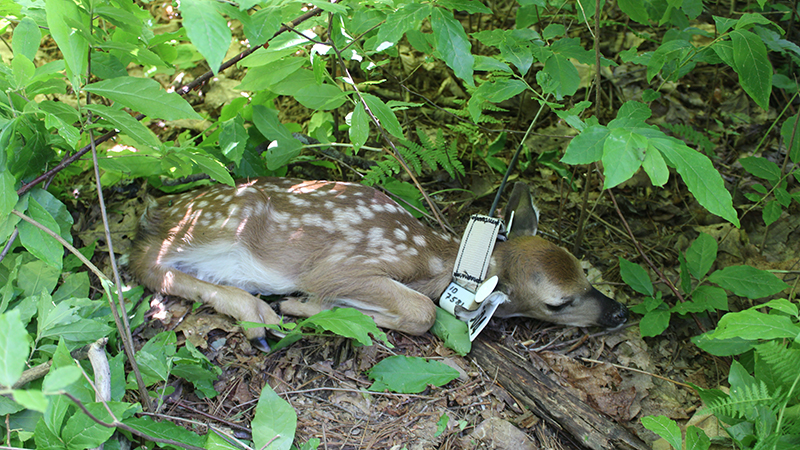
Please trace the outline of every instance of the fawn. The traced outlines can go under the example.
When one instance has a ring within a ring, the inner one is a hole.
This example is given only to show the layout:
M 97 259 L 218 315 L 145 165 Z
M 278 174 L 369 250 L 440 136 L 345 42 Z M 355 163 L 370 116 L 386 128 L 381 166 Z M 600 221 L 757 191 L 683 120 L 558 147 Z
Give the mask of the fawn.
M 237 320 L 277 324 L 280 320 L 274 309 L 253 294 L 301 294 L 279 301 L 280 313 L 306 317 L 333 307 L 353 307 L 372 317 L 379 326 L 416 335 L 426 332 L 436 319 L 435 301 L 449 285 L 460 240 L 426 227 L 382 192 L 359 184 L 279 178 L 262 178 L 237 182 L 236 186 L 216 185 L 149 201 L 131 254 L 130 267 L 134 275 L 149 289 L 205 303 Z M 495 317 L 524 316 L 564 325 L 618 327 L 627 321 L 627 308 L 599 292 L 588 281 L 575 256 L 536 235 L 539 217 L 527 186 L 517 182 L 505 212 L 516 211 L 507 242 L 498 242 L 492 253 L 488 276 L 499 276 L 499 288 L 510 300 L 498 307 Z M 268 350 L 264 328 L 252 328 L 244 332 L 257 348 Z

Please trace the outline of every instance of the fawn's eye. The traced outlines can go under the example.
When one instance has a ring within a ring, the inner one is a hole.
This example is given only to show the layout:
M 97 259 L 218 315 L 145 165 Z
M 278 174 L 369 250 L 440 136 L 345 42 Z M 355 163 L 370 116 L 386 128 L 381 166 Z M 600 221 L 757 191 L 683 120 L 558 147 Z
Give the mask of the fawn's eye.
M 562 310 L 567 307 L 572 305 L 574 303 L 574 299 L 572 298 L 564 298 L 562 299 L 562 303 L 556 305 L 546 304 L 547 308 L 551 311 L 553 312 L 557 312 Z

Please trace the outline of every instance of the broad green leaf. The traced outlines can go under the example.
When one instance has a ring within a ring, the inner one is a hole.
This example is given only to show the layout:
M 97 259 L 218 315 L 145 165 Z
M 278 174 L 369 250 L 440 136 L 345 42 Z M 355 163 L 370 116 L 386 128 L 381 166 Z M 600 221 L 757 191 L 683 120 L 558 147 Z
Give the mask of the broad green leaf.
M 649 106 L 643 103 L 636 101 L 628 101 L 623 104 L 617 113 L 617 115 L 608 125 L 609 129 L 620 128 L 647 128 L 645 121 L 651 117 L 652 112 Z M 643 134 L 648 130 L 642 130 Z
M 507 64 L 492 57 L 483 56 L 479 55 L 475 55 L 475 61 L 474 70 L 478 71 L 497 72 L 514 73 L 511 69 Z
M 374 95 L 368 94 L 362 94 L 363 98 L 372 113 L 378 120 L 383 128 L 392 135 L 399 138 L 405 138 L 399 122 L 395 114 L 384 102 Z
M 313 110 L 320 110 L 325 111 L 335 109 L 343 105 L 347 98 L 347 94 L 334 85 L 328 84 L 311 84 L 296 92 L 294 96 L 297 101 L 302 105 Z
M 642 0 L 619 0 L 617 4 L 622 11 L 632 20 L 642 25 L 649 25 L 649 19 L 648 10 Z
M 21 221 L 18 226 L 20 239 L 25 248 L 35 256 L 58 270 L 62 267 L 62 259 L 64 250 L 60 243 L 53 237 L 37 227 L 25 221 Z M 31 196 L 28 202 L 27 215 L 56 234 L 59 234 L 60 228 L 51 214 L 43 207 L 39 203 L 36 199 Z
M 568 145 L 564 156 L 561 160 L 562 163 L 574 165 L 581 164 L 589 164 L 600 160 L 603 156 L 603 151 L 606 139 L 610 136 L 610 129 L 600 125 L 594 125 L 588 127 L 578 135 L 573 138 Z
M 629 179 L 633 176 L 642 164 L 648 144 L 647 139 L 633 130 L 624 128 L 613 128 L 605 141 L 602 160 L 604 165 L 604 189 L 612 188 Z
M 79 450 L 96 447 L 103 443 L 110 438 L 116 428 L 112 427 L 106 427 L 99 424 L 80 411 L 78 411 L 69 418 L 66 423 L 62 432 L 62 438 L 68 450 Z M 112 423 L 113 419 L 107 411 L 106 404 L 119 420 L 122 418 L 122 414 L 131 406 L 127 403 L 113 402 L 102 403 L 98 402 L 85 404 L 86 409 L 96 418 L 106 423 Z
M 297 416 L 292 406 L 276 394 L 269 385 L 265 384 L 262 390 L 251 425 L 254 447 L 265 450 L 289 450 L 293 441 L 297 424 Z
M 736 211 L 733 207 L 730 192 L 726 189 L 720 173 L 715 169 L 708 157 L 690 148 L 680 141 L 665 135 L 663 137 L 651 138 L 650 143 L 656 147 L 676 169 L 692 193 L 701 205 L 710 212 L 719 216 L 739 227 L 740 223 Z
M 192 119 L 203 119 L 191 107 L 188 102 L 175 93 L 168 93 L 163 90 L 158 82 L 150 78 L 120 77 L 97 82 L 87 85 L 84 89 L 95 94 L 103 96 L 131 109 L 140 112 L 148 117 L 161 118 L 165 120 Z
M 474 59 L 471 50 L 471 45 L 467 37 L 462 24 L 453 17 L 453 12 L 438 8 L 433 8 L 430 18 L 436 45 L 436 51 L 455 74 L 469 85 L 474 87 L 473 70 Z
M 356 151 L 362 147 L 366 142 L 369 136 L 369 128 L 370 120 L 362 104 L 358 103 L 355 107 L 353 112 L 349 118 L 350 125 L 349 134 L 350 140 Z
M 253 106 L 253 123 L 261 134 L 268 139 L 272 140 L 283 139 L 293 139 L 291 132 L 279 121 L 277 110 L 258 105 Z
M 82 373 L 78 366 L 66 366 L 51 370 L 45 377 L 42 387 L 42 391 L 48 393 L 56 393 L 82 378 Z
M 436 4 L 442 7 L 459 11 L 464 11 L 470 14 L 492 14 L 494 12 L 477 0 L 437 0 Z
M 754 347 L 757 342 L 753 340 L 746 340 L 738 337 L 727 339 L 715 339 L 712 332 L 696 336 L 691 338 L 692 342 L 705 352 L 717 356 L 727 356 L 738 355 L 750 350 Z
M 377 328 L 373 319 L 358 310 L 351 308 L 336 308 L 323 311 L 303 321 L 298 325 L 303 326 L 312 325 L 344 337 L 356 340 L 363 345 L 368 346 L 373 344 L 370 334 L 383 341 L 386 341 L 386 335 Z
M 710 311 L 708 312 L 719 311 L 729 311 L 728 301 L 728 297 L 726 293 L 723 289 L 713 286 L 701 285 L 696 288 L 692 295 L 692 297 L 695 303 L 703 308 L 703 309 L 693 312 Z
M 250 16 L 248 21 L 243 24 L 243 30 L 251 46 L 257 46 L 262 45 L 279 30 L 281 23 L 280 6 L 273 6 L 271 7 L 263 7 Z
M 11 212 L 19 199 L 15 189 L 16 179 L 8 170 L 2 170 L 0 173 L 0 217 L 7 217 Z
M 33 61 L 36 55 L 42 35 L 36 23 L 29 17 L 25 17 L 21 19 L 13 30 L 12 44 L 13 54 L 18 55 L 24 55 L 28 60 Z
M 526 89 L 526 85 L 521 81 L 514 79 L 502 79 L 502 78 L 483 83 L 476 90 L 474 94 L 494 103 L 499 103 L 513 97 L 522 92 Z
M 89 43 L 85 37 L 91 34 L 90 17 L 73 2 L 66 0 L 45 0 L 45 8 L 48 28 L 51 35 L 56 42 L 64 58 L 68 77 L 73 86 L 77 90 L 84 83 L 80 82 L 87 72 Z M 74 27 L 80 27 L 77 31 Z
M 671 62 L 680 63 L 694 48 L 690 42 L 680 39 L 675 39 L 661 44 L 652 55 L 647 66 L 647 81 L 649 82 L 663 69 L 666 64 Z M 672 74 L 664 74 L 668 76 Z
M 646 270 L 639 265 L 620 257 L 619 260 L 621 278 L 629 286 L 637 292 L 650 296 L 654 295 L 654 289 L 651 281 L 649 275 Z
M 527 74 L 534 60 L 534 58 L 526 43 L 521 42 L 509 33 L 502 36 L 502 39 L 497 46 L 501 53 L 501 59 L 514 65 L 521 74 Z M 543 48 L 541 51 L 549 56 L 552 53 L 549 48 Z M 541 57 L 546 60 L 544 56 Z
M 652 145 L 648 144 L 643 162 L 642 163 L 642 167 L 648 175 L 653 185 L 661 187 L 669 180 L 669 170 L 661 153 Z
M 16 90 L 23 90 L 30 81 L 30 79 L 34 76 L 35 70 L 35 64 L 24 55 L 16 55 L 11 62 L 11 66 L 13 75 L 13 88 Z
M 651 337 L 659 335 L 668 327 L 670 319 L 670 311 L 665 309 L 656 309 L 645 314 L 640 321 L 639 326 L 642 337 Z
M 780 132 L 784 139 L 785 145 L 792 146 L 789 150 L 789 155 L 791 160 L 796 163 L 800 163 L 800 127 L 798 127 L 798 122 L 800 119 L 800 115 L 796 114 L 786 119 L 781 127 L 781 132 Z M 795 173 L 797 180 L 797 174 L 797 170 Z
M 42 391 L 32 389 L 30 390 L 14 390 L 12 394 L 14 401 L 19 404 L 30 410 L 42 413 L 46 411 L 48 404 L 48 400 L 42 392 Z
M 102 117 L 113 125 L 113 127 L 119 130 L 124 134 L 130 137 L 139 144 L 155 149 L 161 148 L 161 142 L 157 136 L 148 128 L 129 114 L 124 111 L 107 106 L 98 104 L 91 104 L 83 106 L 96 114 Z
M 770 301 L 759 306 L 759 308 L 771 308 L 793 316 L 798 317 L 798 305 L 786 299 L 775 299 Z
M 742 87 L 762 109 L 768 110 L 772 84 L 773 70 L 767 54 L 766 47 L 760 37 L 748 30 L 734 30 L 730 34 L 733 43 L 734 69 L 739 76 L 739 81 Z
M 204 155 L 197 153 L 188 153 L 189 158 L 198 166 L 204 170 L 202 171 L 210 176 L 210 177 L 218 182 L 226 184 L 230 186 L 234 186 L 234 181 L 230 174 L 223 164 L 216 160 Z
M 752 309 L 734 313 L 728 313 L 722 317 L 715 332 L 710 336 L 714 339 L 721 339 L 740 338 L 748 340 L 788 339 L 796 339 L 800 333 L 800 326 L 787 316 L 761 313 Z
M 232 34 L 226 20 L 217 10 L 212 1 L 208 0 L 181 0 L 180 9 L 183 20 L 183 25 L 187 31 L 187 35 L 199 52 L 204 56 L 213 72 L 216 74 L 231 43 Z
M 665 416 L 646 416 L 641 419 L 642 426 L 655 433 L 667 441 L 674 449 L 681 450 L 682 448 L 682 438 L 681 431 L 676 422 Z
M 387 16 L 385 23 L 378 28 L 377 40 L 378 44 L 386 42 L 396 44 L 406 32 L 417 27 L 421 21 L 430 15 L 431 9 L 430 5 L 425 5 L 413 2 L 410 2 L 403 5 L 395 12 Z
M 736 295 L 753 299 L 770 296 L 778 293 L 790 287 L 778 278 L 772 273 L 754 268 L 754 267 L 743 265 L 741 266 L 730 266 L 712 273 L 708 279 L 726 289 L 730 290 Z
M 29 354 L 28 339 L 28 334 L 20 319 L 20 314 L 18 310 L 12 310 L 8 312 L 0 315 L 0 385 L 7 387 L 11 387 L 19 378 L 25 368 L 25 363 Z
M 551 91 L 559 99 L 565 96 L 572 96 L 577 90 L 580 83 L 580 76 L 574 65 L 565 57 L 559 54 L 552 54 L 546 61 L 543 69 L 554 81 L 555 90 Z
M 83 318 L 76 322 L 66 325 L 61 325 L 55 326 L 40 337 L 59 337 L 71 343 L 89 343 L 94 341 L 111 333 L 113 329 L 103 322 L 98 320 Z
M 267 65 L 254 67 L 251 67 L 243 79 L 241 84 L 236 87 L 237 90 L 248 91 L 271 90 L 280 82 L 295 74 L 300 71 L 305 62 L 304 58 L 291 57 L 287 57 Z
M 762 217 L 765 223 L 765 225 L 769 226 L 780 218 L 782 211 L 781 206 L 778 201 L 772 200 L 766 203 L 763 208 L 762 213 Z
M 440 338 L 443 342 L 445 346 L 453 350 L 461 356 L 468 354 L 471 349 L 471 342 L 469 338 L 469 331 L 466 323 L 458 319 L 441 308 L 437 307 L 437 315 L 436 320 L 430 332 Z
M 426 389 L 429 384 L 440 386 L 452 381 L 459 376 L 458 371 L 438 361 L 427 361 L 423 358 L 399 356 L 393 356 L 384 359 L 374 366 L 367 375 L 375 381 L 369 390 L 382 391 L 386 389 L 400 393 L 419 393 Z
M 718 247 L 716 240 L 706 233 L 701 233 L 689 247 L 686 252 L 686 258 L 691 274 L 698 279 L 702 279 L 708 272 L 716 259 Z
M 775 186 L 781 177 L 781 171 L 777 164 L 762 157 L 746 157 L 739 159 L 739 162 L 746 171 L 757 177 L 768 181 Z
M 124 424 L 148 436 L 164 439 L 168 439 L 195 446 L 202 447 L 204 442 L 204 438 L 193 432 L 166 420 L 158 422 L 147 416 L 141 417 L 132 417 L 122 420 Z M 215 435 L 216 433 L 210 431 L 209 435 Z
M 272 171 L 277 170 L 289 164 L 295 158 L 300 155 L 302 148 L 302 144 L 296 138 L 285 138 L 281 137 L 271 143 L 268 148 L 265 157 L 267 164 L 267 168 Z
M 247 131 L 244 126 L 241 116 L 237 116 L 225 122 L 222 125 L 219 137 L 220 147 L 223 154 L 229 159 L 234 162 L 237 166 L 241 160 L 249 138 Z

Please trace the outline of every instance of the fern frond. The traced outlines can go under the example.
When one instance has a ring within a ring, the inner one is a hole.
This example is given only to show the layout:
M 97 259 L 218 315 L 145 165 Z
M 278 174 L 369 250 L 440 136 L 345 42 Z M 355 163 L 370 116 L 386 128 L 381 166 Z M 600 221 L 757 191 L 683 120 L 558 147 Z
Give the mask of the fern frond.
M 682 124 L 675 124 L 663 123 L 663 126 L 672 132 L 673 134 L 702 148 L 707 155 L 714 151 L 715 146 L 707 137 L 690 126 Z
M 769 369 L 769 374 L 772 379 L 778 382 L 780 387 L 785 391 L 790 389 L 800 378 L 800 350 L 786 347 L 785 345 L 777 341 L 768 341 L 756 347 L 757 355 L 762 359 Z
M 706 411 L 718 416 L 723 415 L 735 418 L 746 418 L 751 419 L 759 407 L 764 407 L 773 411 L 777 408 L 780 397 L 779 391 L 775 395 L 771 395 L 766 385 L 763 381 L 757 381 L 752 384 L 746 384 L 736 389 L 733 389 L 727 398 L 720 399 L 707 406 Z
M 362 180 L 363 184 L 371 186 L 377 184 L 382 184 L 389 178 L 400 171 L 400 163 L 393 159 L 386 159 L 388 160 L 378 161 L 376 165 L 372 166 L 367 172 Z

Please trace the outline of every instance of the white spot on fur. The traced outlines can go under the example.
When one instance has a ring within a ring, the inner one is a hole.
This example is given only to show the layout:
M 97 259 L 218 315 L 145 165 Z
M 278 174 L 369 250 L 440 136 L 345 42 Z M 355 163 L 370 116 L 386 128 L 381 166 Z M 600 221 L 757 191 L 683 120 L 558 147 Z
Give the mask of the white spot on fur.
M 407 237 L 406 232 L 400 229 L 395 228 L 393 231 L 395 238 L 401 241 L 403 241 L 407 239 Z
M 425 236 L 417 235 L 412 237 L 413 242 L 418 246 L 421 247 L 425 247 L 427 243 L 424 237 Z

